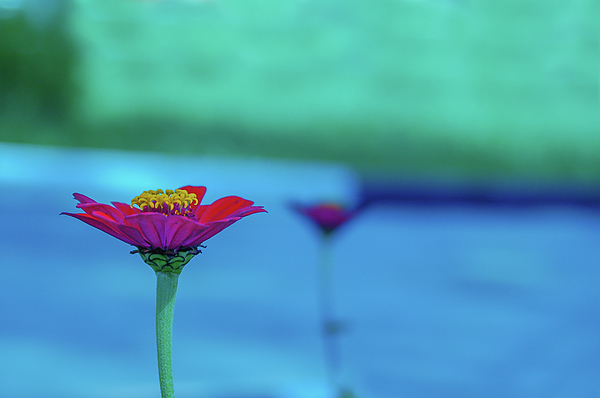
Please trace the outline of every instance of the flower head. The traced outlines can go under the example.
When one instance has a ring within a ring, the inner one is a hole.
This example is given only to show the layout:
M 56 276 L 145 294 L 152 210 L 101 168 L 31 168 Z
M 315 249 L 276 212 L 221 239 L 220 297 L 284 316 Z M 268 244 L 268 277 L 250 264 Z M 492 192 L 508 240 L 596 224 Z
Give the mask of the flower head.
M 310 219 L 327 235 L 331 233 L 349 220 L 355 215 L 355 211 L 346 209 L 338 204 L 332 203 L 322 203 L 317 205 L 309 206 L 295 205 L 293 209 L 306 216 Z
M 99 203 L 82 194 L 76 193 L 72 195 L 80 202 L 77 206 L 83 213 L 62 213 L 76 218 L 126 243 L 136 246 L 142 258 L 154 268 L 153 264 L 164 271 L 166 267 L 176 271 L 181 269 L 194 255 L 199 253 L 198 247 L 205 241 L 243 217 L 260 212 L 265 212 L 262 206 L 253 206 L 253 202 L 236 196 L 223 197 L 208 205 L 200 205 L 206 191 L 206 187 L 196 186 L 186 186 L 175 190 L 148 190 L 131 200 L 131 204 L 115 202 L 111 205 Z

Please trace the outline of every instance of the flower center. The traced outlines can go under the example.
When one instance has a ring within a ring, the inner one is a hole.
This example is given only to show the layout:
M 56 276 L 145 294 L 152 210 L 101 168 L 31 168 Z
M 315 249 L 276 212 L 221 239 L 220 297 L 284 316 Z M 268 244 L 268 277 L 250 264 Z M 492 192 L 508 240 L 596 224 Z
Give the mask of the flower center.
M 196 194 L 187 192 L 186 190 L 180 189 L 172 190 L 168 189 L 165 191 L 160 189 L 156 190 L 148 190 L 132 199 L 131 206 L 137 205 L 142 212 L 156 212 L 168 215 L 187 215 L 191 210 L 192 205 L 198 204 L 198 200 Z

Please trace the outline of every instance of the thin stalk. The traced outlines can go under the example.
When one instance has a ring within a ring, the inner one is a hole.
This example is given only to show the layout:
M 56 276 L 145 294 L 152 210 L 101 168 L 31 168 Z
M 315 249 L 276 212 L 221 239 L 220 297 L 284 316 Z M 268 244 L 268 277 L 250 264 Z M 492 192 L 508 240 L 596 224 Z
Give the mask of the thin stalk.
M 179 275 L 171 272 L 160 272 L 156 272 L 157 278 L 156 326 L 158 365 L 161 394 L 161 398 L 174 398 L 174 394 L 172 370 L 172 338 L 174 307 Z
M 338 377 L 339 369 L 339 353 L 337 337 L 339 330 L 339 325 L 334 317 L 333 310 L 333 291 L 331 251 L 331 237 L 325 234 L 321 242 L 318 274 L 319 284 L 319 300 L 324 352 L 329 382 L 332 388 L 336 391 L 340 389 Z

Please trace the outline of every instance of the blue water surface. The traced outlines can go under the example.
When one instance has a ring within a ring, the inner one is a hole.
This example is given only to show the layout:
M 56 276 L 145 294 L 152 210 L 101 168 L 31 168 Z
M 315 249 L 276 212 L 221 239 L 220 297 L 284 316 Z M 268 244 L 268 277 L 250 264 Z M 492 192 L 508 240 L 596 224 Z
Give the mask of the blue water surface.
M 72 192 L 81 192 L 101 202 L 128 201 L 145 189 L 172 188 L 190 184 L 208 186 L 206 202 L 231 194 L 250 198 L 270 212 L 247 217 L 206 242 L 207 248 L 187 265 L 180 279 L 174 325 L 174 371 L 176 394 L 181 398 L 331 398 L 322 351 L 317 296 L 318 233 L 310 223 L 288 210 L 290 201 L 336 200 L 357 201 L 359 186 L 351 171 L 338 165 L 273 160 L 167 156 L 159 154 L 57 149 L 1 144 L 0 149 L 0 244 L 3 252 L 0 297 L 0 398 L 50 398 L 159 397 L 154 334 L 155 276 L 128 245 L 59 212 L 76 210 Z M 600 214 L 593 209 L 554 205 L 525 208 L 380 204 L 374 203 L 334 236 L 332 245 L 334 310 L 345 326 L 341 339 L 342 380 L 360 398 L 590 398 L 599 396 L 600 348 Z

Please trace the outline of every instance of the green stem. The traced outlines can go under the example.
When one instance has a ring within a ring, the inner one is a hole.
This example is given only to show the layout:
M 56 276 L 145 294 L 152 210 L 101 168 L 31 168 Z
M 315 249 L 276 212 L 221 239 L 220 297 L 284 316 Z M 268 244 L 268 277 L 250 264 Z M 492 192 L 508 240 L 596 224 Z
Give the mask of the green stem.
M 172 371 L 172 339 L 173 319 L 175 300 L 179 274 L 171 272 L 160 272 L 156 272 L 157 278 L 156 328 L 158 363 L 160 385 L 162 398 L 174 398 L 174 393 Z

